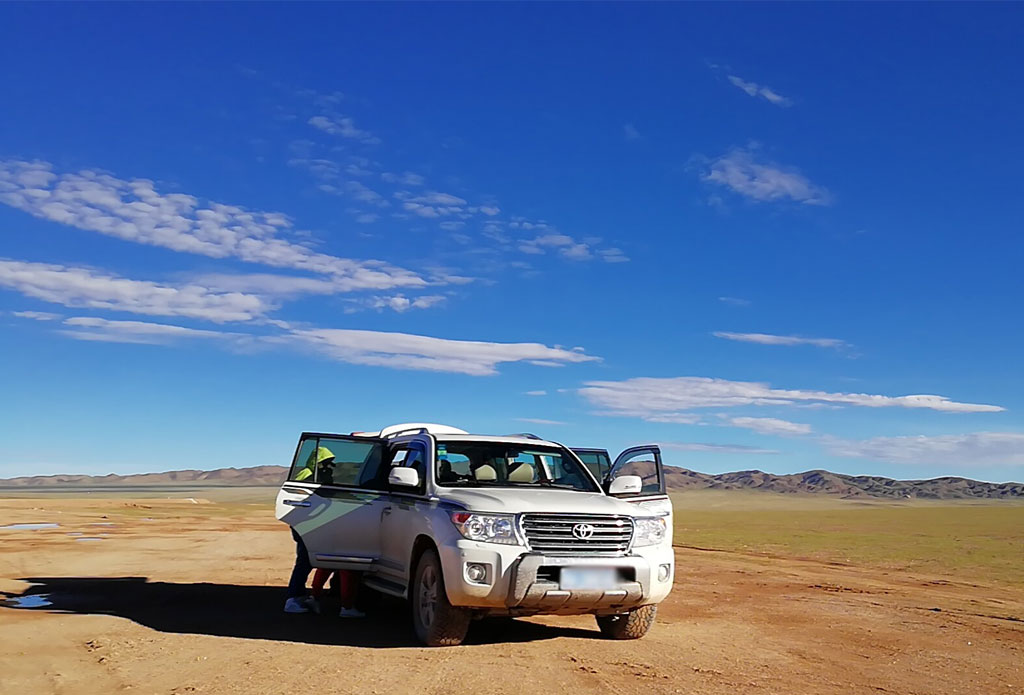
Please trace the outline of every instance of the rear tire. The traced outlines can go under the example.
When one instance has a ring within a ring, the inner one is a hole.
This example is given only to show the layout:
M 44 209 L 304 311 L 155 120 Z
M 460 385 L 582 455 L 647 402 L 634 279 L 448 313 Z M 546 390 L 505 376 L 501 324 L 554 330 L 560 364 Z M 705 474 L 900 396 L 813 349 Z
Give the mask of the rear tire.
M 611 639 L 624 640 L 638 639 L 646 635 L 653 623 L 657 612 L 657 605 L 645 605 L 631 610 L 625 613 L 605 616 L 595 616 L 598 626 L 603 635 Z
M 449 602 L 446 594 L 441 564 L 435 549 L 426 549 L 418 560 L 410 593 L 410 601 L 414 628 L 417 636 L 424 645 L 432 647 L 460 645 L 465 638 L 471 619 L 471 613 L 468 609 L 452 606 Z

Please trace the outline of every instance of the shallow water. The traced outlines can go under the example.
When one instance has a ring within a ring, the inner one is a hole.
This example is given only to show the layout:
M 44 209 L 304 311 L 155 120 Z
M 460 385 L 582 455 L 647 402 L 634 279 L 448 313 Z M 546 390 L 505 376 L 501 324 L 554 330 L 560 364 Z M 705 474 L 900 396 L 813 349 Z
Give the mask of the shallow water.
M 3 605 L 14 608 L 36 608 L 49 606 L 53 603 L 47 599 L 48 594 L 34 594 L 25 596 L 13 597 L 8 597 L 2 601 Z
M 21 523 L 17 524 L 11 524 L 4 526 L 0 526 L 0 530 L 35 530 L 49 528 L 55 528 L 60 525 L 56 523 Z
M 100 541 L 105 539 L 101 537 L 90 537 L 83 536 L 73 539 L 76 541 Z

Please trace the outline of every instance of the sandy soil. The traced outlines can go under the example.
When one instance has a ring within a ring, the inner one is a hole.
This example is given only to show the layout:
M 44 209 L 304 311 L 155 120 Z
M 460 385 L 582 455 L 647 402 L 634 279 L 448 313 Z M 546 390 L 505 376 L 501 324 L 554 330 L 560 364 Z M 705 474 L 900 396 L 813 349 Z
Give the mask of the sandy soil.
M 589 616 L 474 623 L 467 646 L 429 650 L 415 646 L 402 603 L 385 601 L 364 621 L 340 622 L 335 616 L 282 615 L 282 589 L 294 548 L 287 531 L 262 507 L 166 501 L 48 499 L 0 501 L 0 522 L 53 522 L 58 528 L 0 531 L 0 589 L 8 598 L 0 609 L 0 692 L 25 694 L 138 692 L 160 694 L 203 693 L 726 693 L 942 693 L 1015 694 L 1024 692 L 1024 591 L 1018 588 L 957 583 L 933 577 L 832 564 L 679 548 L 676 586 L 648 637 L 635 643 L 602 640 Z M 45 594 L 50 606 L 15 608 L 19 596 Z

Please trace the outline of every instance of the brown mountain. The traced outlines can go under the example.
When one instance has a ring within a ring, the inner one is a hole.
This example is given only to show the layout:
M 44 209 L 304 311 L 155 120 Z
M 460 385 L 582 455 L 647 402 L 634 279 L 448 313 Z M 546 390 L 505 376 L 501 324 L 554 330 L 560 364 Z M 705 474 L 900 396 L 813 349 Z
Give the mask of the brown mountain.
M 114 487 L 178 485 L 241 486 L 278 486 L 284 479 L 288 469 L 284 467 L 267 465 L 247 468 L 223 468 L 210 471 L 192 470 L 181 470 L 158 473 L 133 474 L 124 476 L 112 474 L 103 476 L 69 475 L 27 476 L 0 480 L 0 487 Z
M 754 470 L 711 475 L 676 467 L 665 468 L 667 485 L 670 491 L 706 489 L 735 490 L 756 490 L 779 493 L 823 494 L 849 498 L 994 499 L 1024 499 L 1024 483 L 989 483 L 958 477 L 945 477 L 922 480 L 897 480 L 875 476 L 852 476 L 819 470 L 787 475 L 776 475 Z M 175 485 L 216 486 L 278 486 L 285 477 L 287 469 L 281 466 L 259 466 L 247 468 L 226 468 L 209 471 L 185 470 L 120 476 L 112 474 L 103 476 L 67 475 L 36 476 L 0 479 L 0 488 L 171 486 Z M 630 473 L 643 474 L 642 470 L 631 470 Z
M 754 470 L 711 475 L 673 467 L 666 467 L 666 481 L 669 489 L 719 489 L 730 490 L 747 489 L 781 493 L 813 493 L 849 497 L 945 499 L 1024 499 L 1024 483 L 991 483 L 951 476 L 921 480 L 897 480 L 876 476 L 852 476 L 819 470 L 787 475 L 776 475 Z

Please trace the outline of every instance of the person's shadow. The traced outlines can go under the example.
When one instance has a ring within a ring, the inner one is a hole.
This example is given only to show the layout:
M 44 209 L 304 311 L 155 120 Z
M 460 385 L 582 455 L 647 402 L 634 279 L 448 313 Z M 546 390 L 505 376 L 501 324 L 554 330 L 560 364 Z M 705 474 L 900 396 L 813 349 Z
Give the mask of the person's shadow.
M 282 613 L 283 593 L 281 587 L 225 584 L 150 582 L 144 577 L 91 578 L 78 577 L 23 578 L 33 585 L 20 595 L 4 592 L 0 605 L 12 609 L 79 614 L 102 614 L 123 617 L 161 632 L 212 635 L 316 644 L 384 648 L 421 646 L 413 633 L 406 603 L 382 596 L 369 606 L 367 619 L 340 620 L 337 616 L 337 603 L 327 602 L 322 615 L 298 615 Z M 465 644 L 532 641 L 564 637 L 598 638 L 600 632 L 551 626 L 520 620 L 484 620 L 472 623 Z

